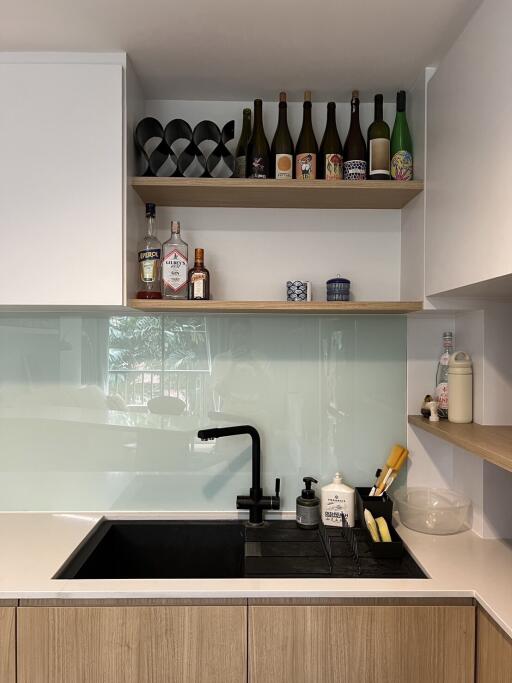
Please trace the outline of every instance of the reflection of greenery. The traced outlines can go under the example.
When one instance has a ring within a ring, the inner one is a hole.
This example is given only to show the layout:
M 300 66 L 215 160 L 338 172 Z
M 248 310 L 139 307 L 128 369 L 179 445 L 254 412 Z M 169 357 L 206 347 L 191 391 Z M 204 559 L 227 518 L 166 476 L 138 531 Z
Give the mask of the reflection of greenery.
M 162 320 L 160 316 L 125 316 L 121 317 L 111 317 L 109 327 L 109 370 L 142 370 L 161 369 L 161 350 Z

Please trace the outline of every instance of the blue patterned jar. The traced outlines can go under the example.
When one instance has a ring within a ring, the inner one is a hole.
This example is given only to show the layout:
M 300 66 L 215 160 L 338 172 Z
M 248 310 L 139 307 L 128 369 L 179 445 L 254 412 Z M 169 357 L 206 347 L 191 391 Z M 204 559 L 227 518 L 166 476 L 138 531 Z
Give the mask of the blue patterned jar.
M 336 277 L 328 280 L 326 284 L 327 288 L 327 301 L 348 301 L 350 298 L 350 280 L 343 278 L 339 275 Z

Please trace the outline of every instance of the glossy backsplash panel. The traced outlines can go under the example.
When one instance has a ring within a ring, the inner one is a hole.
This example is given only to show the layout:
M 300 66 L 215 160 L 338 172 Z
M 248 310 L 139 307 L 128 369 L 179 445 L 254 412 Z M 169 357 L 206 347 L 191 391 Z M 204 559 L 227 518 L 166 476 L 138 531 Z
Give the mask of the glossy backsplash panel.
M 282 509 L 293 510 L 303 476 L 312 475 L 325 484 L 338 469 L 352 485 L 368 484 L 394 442 L 406 440 L 406 319 L 396 316 L 136 316 L 113 317 L 37 316 L 0 317 L 0 510 L 94 511 L 106 510 L 234 510 L 236 495 L 247 493 L 250 485 L 250 442 L 248 437 L 234 437 L 203 443 L 195 435 L 200 427 L 250 423 L 261 431 L 264 492 L 272 493 L 275 477 L 282 477 Z

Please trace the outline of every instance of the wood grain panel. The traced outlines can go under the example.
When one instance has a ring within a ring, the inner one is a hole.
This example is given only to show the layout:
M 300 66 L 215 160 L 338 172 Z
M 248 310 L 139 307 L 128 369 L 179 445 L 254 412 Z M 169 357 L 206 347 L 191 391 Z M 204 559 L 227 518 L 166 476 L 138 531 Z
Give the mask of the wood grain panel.
M 162 206 L 170 206 L 262 208 L 359 209 L 400 209 L 423 190 L 423 181 L 400 182 L 392 181 L 335 181 L 315 180 L 306 182 L 294 180 L 265 180 L 209 178 L 160 178 L 137 177 L 132 179 L 131 184 L 144 202 L 152 202 Z
M 477 672 L 476 679 L 477 683 L 512 683 L 512 641 L 483 609 L 478 608 L 477 621 Z
M 270 681 L 293 681 L 297 683 L 377 683 L 474 683 L 475 611 L 473 607 L 275 607 L 251 606 L 249 610 L 249 683 L 266 683 Z
M 16 607 L 0 607 L 0 683 L 16 683 L 16 652 L 15 637 Z
M 18 683 L 188 683 L 206 681 L 210 683 L 243 683 L 246 678 L 246 608 L 242 606 L 224 607 L 92 607 L 18 608 Z
M 424 430 L 448 442 L 456 445 L 508 471 L 512 471 L 512 426 L 493 426 L 481 425 L 476 423 L 464 424 L 451 423 L 446 420 L 442 420 L 438 422 L 431 422 L 419 415 L 408 415 L 409 424 Z

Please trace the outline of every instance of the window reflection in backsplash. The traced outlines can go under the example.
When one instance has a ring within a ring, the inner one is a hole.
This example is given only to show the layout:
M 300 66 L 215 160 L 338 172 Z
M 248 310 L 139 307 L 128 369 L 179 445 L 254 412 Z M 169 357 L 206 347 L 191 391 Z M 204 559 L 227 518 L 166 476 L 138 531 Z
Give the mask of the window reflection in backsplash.
M 352 485 L 368 483 L 395 441 L 405 440 L 405 404 L 406 338 L 405 319 L 393 316 L 204 316 L 168 315 L 108 317 L 34 316 L 0 317 L 0 510 L 234 510 L 235 495 L 248 491 L 250 480 L 250 442 L 245 436 L 204 443 L 195 438 L 199 427 L 244 423 L 254 424 L 262 434 L 264 487 L 270 492 L 276 475 L 282 478 L 283 509 L 292 509 L 305 474 L 327 481 L 338 468 Z

